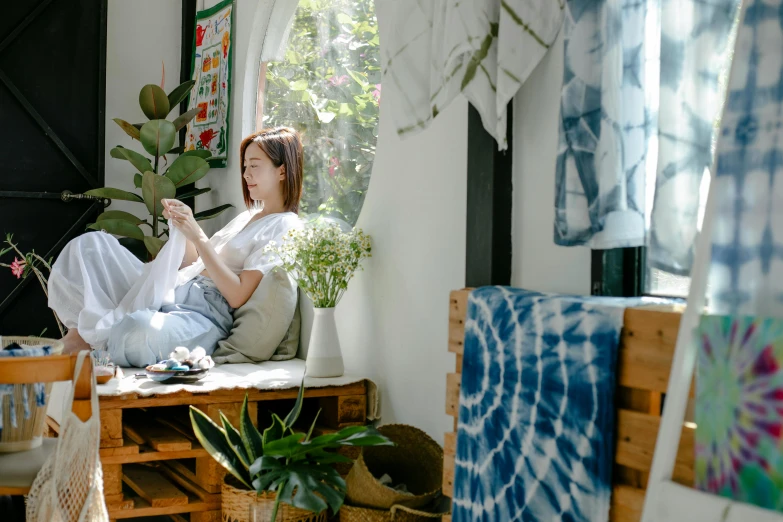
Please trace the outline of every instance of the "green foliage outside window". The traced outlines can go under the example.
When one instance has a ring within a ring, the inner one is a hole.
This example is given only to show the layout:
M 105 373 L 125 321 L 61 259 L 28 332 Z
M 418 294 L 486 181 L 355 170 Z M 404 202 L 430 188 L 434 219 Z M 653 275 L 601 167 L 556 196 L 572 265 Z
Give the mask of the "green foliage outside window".
M 380 77 L 379 35 L 373 0 L 300 0 L 291 31 L 284 61 L 268 64 L 267 69 L 263 121 L 265 127 L 284 125 L 294 127 L 302 133 L 305 148 L 303 213 L 339 218 L 354 226 L 361 209 L 367 190 L 376 149 L 381 88 Z

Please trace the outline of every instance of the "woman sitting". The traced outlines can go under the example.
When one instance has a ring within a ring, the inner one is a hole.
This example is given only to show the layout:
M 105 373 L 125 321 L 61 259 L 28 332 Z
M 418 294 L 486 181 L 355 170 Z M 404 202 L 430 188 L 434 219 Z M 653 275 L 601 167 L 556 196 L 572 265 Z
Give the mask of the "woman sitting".
M 143 367 L 164 358 L 176 347 L 203 348 L 209 356 L 220 341 L 228 336 L 233 324 L 233 311 L 247 302 L 265 275 L 279 262 L 263 250 L 271 240 L 279 244 L 289 229 L 303 227 L 298 215 L 303 177 L 303 151 L 300 137 L 295 130 L 282 127 L 260 131 L 244 139 L 240 148 L 242 188 L 247 209 L 209 239 L 186 204 L 174 199 L 162 199 L 164 217 L 172 228 L 169 240 L 153 263 L 144 264 L 123 247 L 114 236 L 104 232 L 87 233 L 70 241 L 54 264 L 49 281 L 49 304 L 69 330 L 63 339 L 66 352 L 107 348 L 114 362 L 121 366 Z M 143 295 L 162 292 L 160 280 L 171 286 L 159 307 L 138 303 L 155 302 Z

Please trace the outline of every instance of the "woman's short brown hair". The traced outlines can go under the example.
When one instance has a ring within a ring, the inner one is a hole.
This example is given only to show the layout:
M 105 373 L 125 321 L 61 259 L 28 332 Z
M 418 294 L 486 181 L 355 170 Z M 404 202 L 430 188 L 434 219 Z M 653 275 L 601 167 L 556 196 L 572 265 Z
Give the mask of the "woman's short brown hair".
M 283 166 L 286 178 L 283 184 L 283 191 L 284 205 L 287 211 L 298 213 L 300 200 L 302 195 L 303 177 L 303 147 L 299 133 L 294 129 L 287 127 L 276 127 L 262 130 L 245 137 L 240 146 L 240 166 L 242 178 L 242 191 L 246 205 L 249 209 L 254 203 L 249 194 L 247 186 L 244 180 L 246 148 L 252 143 L 256 143 L 270 159 L 276 167 Z

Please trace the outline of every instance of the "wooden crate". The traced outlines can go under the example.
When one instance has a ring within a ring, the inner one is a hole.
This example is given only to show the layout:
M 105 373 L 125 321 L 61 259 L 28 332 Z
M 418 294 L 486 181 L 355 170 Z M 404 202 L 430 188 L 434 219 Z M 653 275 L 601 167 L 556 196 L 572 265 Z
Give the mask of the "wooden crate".
M 613 489 L 610 516 L 610 522 L 636 522 L 640 520 L 645 492 L 660 421 L 663 397 L 667 387 L 681 314 L 670 307 L 657 307 L 630 308 L 625 311 L 624 322 L 618 356 L 618 380 L 616 394 L 616 451 L 614 457 Z M 452 496 L 456 447 L 456 434 L 464 341 L 464 327 L 469 290 L 451 291 L 449 309 L 448 350 L 456 355 L 456 372 L 447 374 L 446 413 L 454 417 L 454 432 L 447 433 L 445 438 L 443 490 L 445 495 Z M 693 485 L 693 423 L 684 423 L 673 479 L 685 485 Z
M 104 493 L 111 520 L 168 515 L 175 519 L 185 520 L 177 515 L 188 513 L 190 522 L 217 522 L 221 520 L 220 488 L 226 472 L 204 450 L 193 435 L 188 415 L 188 407 L 193 404 L 219 423 L 220 411 L 234 424 L 238 424 L 242 402 L 247 391 L 251 418 L 256 425 L 260 409 L 272 408 L 281 403 L 287 408 L 296 398 L 299 389 L 268 391 L 236 389 L 201 393 L 179 392 L 172 394 L 139 397 L 135 394 L 111 397 L 100 397 L 101 435 L 100 453 L 104 476 Z M 321 408 L 321 431 L 366 423 L 367 383 L 363 381 L 350 385 L 305 389 L 305 406 L 312 409 Z

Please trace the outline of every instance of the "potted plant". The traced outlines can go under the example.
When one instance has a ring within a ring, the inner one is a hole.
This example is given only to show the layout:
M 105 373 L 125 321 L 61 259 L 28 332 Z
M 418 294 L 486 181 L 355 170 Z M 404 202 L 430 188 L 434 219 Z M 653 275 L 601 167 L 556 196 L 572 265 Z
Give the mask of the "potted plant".
M 248 412 L 246 395 L 240 414 L 239 429 L 235 428 L 221 412 L 221 428 L 204 413 L 191 405 L 190 416 L 195 435 L 206 451 L 232 475 L 235 481 L 227 476 L 223 486 L 223 510 L 231 509 L 229 518 L 239 522 L 246 520 L 262 521 L 326 520 L 327 507 L 334 513 L 338 512 L 345 498 L 345 481 L 331 465 L 342 462 L 352 462 L 349 458 L 332 451 L 342 446 L 361 446 L 392 445 L 391 441 L 370 426 L 348 427 L 331 434 L 312 437 L 318 414 L 307 433 L 297 433 L 292 429 L 302 409 L 304 386 L 303 381 L 294 407 L 284 419 L 272 413 L 272 423 L 262 434 L 253 426 Z M 282 503 L 288 504 L 286 516 L 277 518 Z
M 357 270 L 362 260 L 371 256 L 371 239 L 359 228 L 345 232 L 335 222 L 327 223 L 316 221 L 303 228 L 289 231 L 280 245 L 270 241 L 265 250 L 271 255 L 279 257 L 282 267 L 295 279 L 299 286 L 314 303 L 314 316 L 307 356 L 307 377 L 336 377 L 343 374 L 344 366 L 334 316 L 335 308 L 346 290 L 349 281 Z
M 113 158 L 129 162 L 135 170 L 134 185 L 142 194 L 111 187 L 105 187 L 87 191 L 84 195 L 135 202 L 145 205 L 151 219 L 141 218 L 131 213 L 115 210 L 105 211 L 87 228 L 104 231 L 123 237 L 122 243 L 139 257 L 150 259 L 155 257 L 165 243 L 163 236 L 167 234 L 166 221 L 162 216 L 162 198 L 172 198 L 185 199 L 209 192 L 210 188 L 195 189 L 193 184 L 205 176 L 210 168 L 207 160 L 212 154 L 207 150 L 195 150 L 183 152 L 183 148 L 174 146 L 178 131 L 196 116 L 200 109 L 193 109 L 169 121 L 165 117 L 187 97 L 196 81 L 186 81 L 167 94 L 160 85 L 148 84 L 141 89 L 139 96 L 140 107 L 149 121 L 142 124 L 131 124 L 119 118 L 113 119 L 131 138 L 139 141 L 146 152 L 152 156 L 152 162 L 147 156 L 118 145 L 109 152 Z M 234 205 L 227 204 L 193 214 L 197 221 L 214 218 Z M 169 164 L 166 155 L 179 154 L 177 158 Z M 141 225 L 148 227 L 146 235 Z

